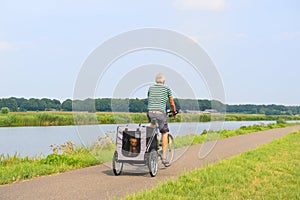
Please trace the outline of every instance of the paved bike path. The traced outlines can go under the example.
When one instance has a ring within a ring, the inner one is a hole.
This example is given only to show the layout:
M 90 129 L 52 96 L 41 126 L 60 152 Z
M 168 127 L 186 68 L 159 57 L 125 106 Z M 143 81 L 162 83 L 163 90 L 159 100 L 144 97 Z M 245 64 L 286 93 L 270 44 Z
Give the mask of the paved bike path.
M 275 129 L 237 136 L 219 140 L 214 147 L 206 157 L 202 159 L 198 157 L 200 149 L 205 146 L 202 144 L 192 146 L 186 149 L 182 149 L 176 152 L 176 161 L 169 168 L 160 167 L 158 174 L 155 178 L 150 177 L 149 173 L 145 167 L 138 168 L 130 166 L 124 166 L 124 173 L 120 176 L 114 176 L 109 164 L 100 165 L 72 171 L 60 174 L 41 177 L 8 185 L 0 186 L 0 199 L 31 199 L 108 199 L 112 197 L 119 197 L 145 189 L 148 189 L 165 180 L 176 177 L 185 171 L 189 171 L 196 168 L 200 168 L 209 163 L 213 163 L 225 158 L 233 156 L 261 145 L 266 144 L 275 139 L 283 136 L 293 131 L 300 129 L 300 125 L 290 127 Z

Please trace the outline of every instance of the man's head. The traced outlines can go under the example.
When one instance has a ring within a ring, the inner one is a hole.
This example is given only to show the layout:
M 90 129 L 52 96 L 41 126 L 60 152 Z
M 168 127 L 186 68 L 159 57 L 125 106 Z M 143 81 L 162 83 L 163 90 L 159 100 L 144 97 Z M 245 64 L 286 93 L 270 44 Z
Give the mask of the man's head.
M 160 74 L 157 74 L 155 80 L 157 84 L 164 84 L 165 82 L 165 77 L 162 73 L 158 73 Z

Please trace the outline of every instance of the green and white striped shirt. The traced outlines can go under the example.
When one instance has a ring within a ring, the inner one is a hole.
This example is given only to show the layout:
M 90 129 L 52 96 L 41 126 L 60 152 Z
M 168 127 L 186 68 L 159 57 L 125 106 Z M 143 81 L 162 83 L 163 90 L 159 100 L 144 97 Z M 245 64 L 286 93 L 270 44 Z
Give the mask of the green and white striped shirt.
M 171 98 L 172 94 L 172 93 L 170 88 L 162 84 L 155 84 L 149 88 L 148 93 L 148 110 L 157 111 L 161 111 L 165 113 L 166 108 L 166 104 L 170 96 Z

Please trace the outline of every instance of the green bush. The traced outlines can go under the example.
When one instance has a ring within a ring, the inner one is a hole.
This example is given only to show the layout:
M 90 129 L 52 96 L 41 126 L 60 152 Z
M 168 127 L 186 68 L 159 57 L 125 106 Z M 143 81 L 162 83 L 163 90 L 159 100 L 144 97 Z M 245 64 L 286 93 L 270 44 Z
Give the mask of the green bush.
M 44 159 L 40 160 L 41 165 L 42 164 L 55 165 L 59 165 L 63 164 L 71 166 L 77 166 L 79 164 L 79 160 L 74 157 L 68 155 L 62 154 L 50 154 Z
M 10 111 L 11 110 L 7 107 L 2 107 L 1 109 L 1 113 L 4 114 L 8 114 Z

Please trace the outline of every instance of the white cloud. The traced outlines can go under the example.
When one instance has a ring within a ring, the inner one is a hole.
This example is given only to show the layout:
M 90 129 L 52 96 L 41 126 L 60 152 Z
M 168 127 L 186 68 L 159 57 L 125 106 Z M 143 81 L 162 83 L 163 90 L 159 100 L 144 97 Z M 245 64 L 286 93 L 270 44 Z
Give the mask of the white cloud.
M 226 6 L 227 2 L 227 0 L 174 0 L 173 3 L 174 6 L 179 9 L 190 10 L 213 10 L 215 11 L 224 10 Z

